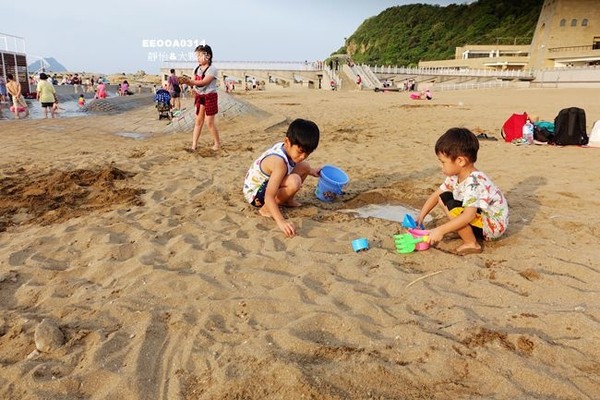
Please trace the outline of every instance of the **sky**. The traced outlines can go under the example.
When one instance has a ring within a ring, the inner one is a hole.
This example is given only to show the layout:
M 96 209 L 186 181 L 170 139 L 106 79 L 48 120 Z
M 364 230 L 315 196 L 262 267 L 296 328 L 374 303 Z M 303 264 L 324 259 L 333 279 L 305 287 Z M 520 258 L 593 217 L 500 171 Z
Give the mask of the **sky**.
M 344 39 L 352 35 L 364 20 L 377 15 L 389 7 L 414 3 L 433 4 L 443 6 L 450 4 L 464 4 L 474 2 L 466 0 L 308 0 L 299 1 L 279 0 L 224 0 L 207 2 L 203 0 L 153 1 L 106 0 L 87 4 L 70 0 L 53 0 L 44 7 L 24 1 L 5 1 L 0 12 L 0 33 L 24 38 L 24 49 L 29 65 L 42 57 L 53 57 L 71 72 L 132 73 L 142 70 L 150 74 L 157 74 L 164 61 L 196 61 L 192 50 L 203 40 L 212 47 L 215 61 L 310 61 L 323 60 L 344 45 Z M 0 48 L 6 45 L 0 41 Z

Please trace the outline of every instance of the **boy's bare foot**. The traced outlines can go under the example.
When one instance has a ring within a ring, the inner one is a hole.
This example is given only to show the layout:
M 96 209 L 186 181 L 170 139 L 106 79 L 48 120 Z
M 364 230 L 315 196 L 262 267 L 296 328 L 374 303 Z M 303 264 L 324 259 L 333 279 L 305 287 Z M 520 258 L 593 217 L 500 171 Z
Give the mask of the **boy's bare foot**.
M 271 214 L 264 206 L 259 209 L 260 216 L 261 215 L 265 217 L 270 218 L 271 218 Z
M 462 256 L 470 254 L 478 254 L 482 252 L 483 250 L 481 246 L 477 243 L 473 244 L 464 244 L 455 249 L 456 254 Z
M 288 202 L 283 203 L 284 206 L 289 207 L 299 207 L 303 204 L 293 198 L 287 201 Z

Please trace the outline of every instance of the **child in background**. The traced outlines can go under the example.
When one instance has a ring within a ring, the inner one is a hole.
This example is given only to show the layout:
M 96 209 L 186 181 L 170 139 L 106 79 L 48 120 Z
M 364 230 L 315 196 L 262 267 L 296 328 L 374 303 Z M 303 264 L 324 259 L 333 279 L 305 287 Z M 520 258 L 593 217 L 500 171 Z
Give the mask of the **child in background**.
M 196 47 L 195 52 L 199 65 L 195 68 L 193 80 L 183 76 L 181 83 L 192 86 L 195 94 L 194 102 L 196 115 L 192 138 L 192 143 L 190 151 L 195 152 L 197 148 L 198 143 L 205 121 L 213 140 L 212 150 L 216 151 L 221 148 L 221 143 L 215 117 L 218 112 L 218 96 L 217 89 L 218 71 L 212 63 L 213 57 L 213 52 L 211 46 L 202 44 Z
M 440 187 L 430 196 L 421 209 L 416 222 L 421 225 L 425 218 L 436 205 L 442 207 L 448 217 L 449 221 L 431 230 L 429 236 L 429 243 L 434 244 L 442 240 L 444 235 L 451 232 L 457 232 L 463 242 L 456 250 L 456 254 L 461 255 L 480 253 L 483 249 L 477 240 L 491 240 L 499 238 L 505 231 L 508 225 L 508 218 L 509 214 L 507 201 L 500 190 L 485 173 L 478 171 L 475 165 L 479 148 L 479 142 L 476 136 L 466 128 L 452 128 L 442 135 L 435 144 L 435 152 L 441 164 L 442 171 L 446 178 Z
M 96 90 L 97 91 L 96 94 L 95 98 L 100 99 L 104 99 L 107 97 L 106 86 L 104 82 L 100 80 L 99 79 L 98 84 Z
M 85 99 L 83 94 L 81 94 L 78 99 L 78 104 L 80 108 L 84 107 L 85 105 Z
M 120 88 L 121 96 L 124 96 L 132 94 L 129 90 L 129 84 L 127 80 L 125 80 L 121 83 Z
M 0 102 L 3 102 L 7 100 L 8 98 L 8 93 L 6 87 L 6 82 L 3 76 L 1 74 L 0 76 Z
M 306 158 L 317 148 L 320 134 L 318 126 L 312 121 L 301 119 L 296 119 L 289 126 L 284 141 L 276 144 L 265 152 L 253 162 L 245 177 L 243 191 L 245 199 L 251 204 L 259 209 L 261 215 L 273 218 L 282 232 L 288 237 L 292 237 L 297 233 L 293 223 L 284 218 L 279 208 L 280 205 L 292 207 L 301 206 L 295 198 L 305 179 L 309 175 L 318 177 L 321 168 L 311 168 Z

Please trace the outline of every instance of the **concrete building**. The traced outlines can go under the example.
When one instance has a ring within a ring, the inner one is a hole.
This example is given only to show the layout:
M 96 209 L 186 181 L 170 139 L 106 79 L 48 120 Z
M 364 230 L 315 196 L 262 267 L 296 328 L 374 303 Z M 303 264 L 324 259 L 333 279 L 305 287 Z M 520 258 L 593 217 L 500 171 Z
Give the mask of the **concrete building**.
M 532 69 L 570 67 L 575 66 L 579 67 L 593 65 L 600 65 L 600 2 L 596 0 L 546 0 L 542 8 L 531 45 L 531 53 L 528 68 Z
M 600 65 L 600 5 L 598 0 L 545 0 L 541 10 L 531 44 L 526 46 L 512 46 L 490 45 L 481 46 L 467 45 L 456 48 L 454 60 L 423 61 L 419 63 L 419 67 L 426 68 L 440 68 L 471 69 L 479 68 L 490 69 L 527 69 L 538 70 L 544 68 L 581 67 Z
M 530 45 L 466 45 L 461 47 L 457 47 L 455 51 L 455 58 L 451 60 L 429 61 L 419 63 L 419 67 L 424 68 L 442 68 L 465 69 L 488 69 L 511 70 L 519 70 L 528 68 Z

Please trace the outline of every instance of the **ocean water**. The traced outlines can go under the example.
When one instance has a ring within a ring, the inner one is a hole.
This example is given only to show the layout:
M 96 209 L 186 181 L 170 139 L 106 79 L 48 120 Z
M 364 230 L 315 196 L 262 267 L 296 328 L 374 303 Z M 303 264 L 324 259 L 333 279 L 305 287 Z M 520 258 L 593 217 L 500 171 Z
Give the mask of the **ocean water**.
M 59 85 L 55 87 L 59 100 L 59 109 L 56 116 L 58 118 L 81 117 L 93 114 L 81 109 L 78 104 L 78 99 L 81 93 L 74 93 L 71 86 Z M 30 113 L 29 118 L 34 119 L 44 119 L 44 114 L 43 109 L 37 99 L 26 99 L 26 103 L 28 104 Z M 9 108 L 13 104 L 7 101 L 0 103 L 0 120 L 15 119 L 14 115 Z M 127 100 L 116 95 L 116 92 L 111 91 L 107 91 L 108 99 L 114 99 L 122 102 Z M 92 104 L 93 100 L 94 93 L 84 93 L 86 105 Z M 50 118 L 50 112 L 47 117 Z M 128 97 L 135 97 L 133 96 L 125 96 Z
M 79 117 L 88 115 L 86 111 L 81 110 L 76 100 L 68 100 L 59 102 L 59 108 L 56 117 L 58 118 Z M 34 119 L 40 119 L 44 118 L 44 112 L 39 101 L 28 99 L 26 101 L 29 107 L 29 118 Z M 0 103 L 0 120 L 4 120 L 15 119 L 14 115 L 10 110 L 11 103 L 5 102 Z M 50 112 L 48 112 L 48 118 L 50 118 Z M 86 102 L 92 101 L 86 99 Z

